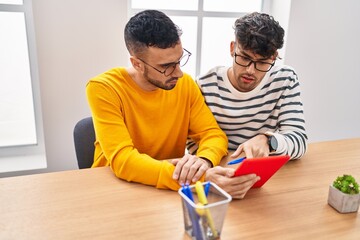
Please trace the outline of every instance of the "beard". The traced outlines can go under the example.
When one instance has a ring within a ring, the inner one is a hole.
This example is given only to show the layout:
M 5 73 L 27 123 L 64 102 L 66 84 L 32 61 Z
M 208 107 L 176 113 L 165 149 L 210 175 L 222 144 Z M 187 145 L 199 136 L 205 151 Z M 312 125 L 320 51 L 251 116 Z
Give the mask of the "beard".
M 156 87 L 165 90 L 172 90 L 176 85 L 178 78 L 170 78 L 168 79 L 164 82 L 154 79 L 150 77 L 149 76 L 147 69 L 145 69 L 143 77 L 151 84 Z

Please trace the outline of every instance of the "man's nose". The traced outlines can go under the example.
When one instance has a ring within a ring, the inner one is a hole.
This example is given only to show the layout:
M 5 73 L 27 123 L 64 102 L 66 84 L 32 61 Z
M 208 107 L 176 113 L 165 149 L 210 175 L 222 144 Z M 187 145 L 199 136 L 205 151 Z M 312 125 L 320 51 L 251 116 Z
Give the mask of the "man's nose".
M 255 72 L 255 62 L 251 62 L 249 66 L 246 67 L 247 72 L 250 74 L 254 74 Z
M 175 69 L 173 73 L 170 75 L 173 77 L 181 78 L 183 75 L 183 73 L 180 66 L 180 63 L 177 63 L 175 67 Z

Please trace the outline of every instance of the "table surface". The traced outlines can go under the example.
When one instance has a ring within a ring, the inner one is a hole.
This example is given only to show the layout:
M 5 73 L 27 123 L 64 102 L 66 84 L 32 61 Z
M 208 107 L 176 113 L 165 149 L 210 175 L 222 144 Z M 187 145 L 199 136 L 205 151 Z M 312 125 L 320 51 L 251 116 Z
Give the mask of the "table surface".
M 4 178 L 0 179 L 0 239 L 149 239 L 189 239 L 184 230 L 181 200 L 177 192 L 127 182 L 116 178 L 108 167 L 97 168 Z M 276 173 L 262 188 L 250 190 L 244 200 L 233 200 L 229 205 L 222 232 L 221 239 L 360 239 L 360 218 L 359 213 L 340 214 L 327 204 L 328 187 L 336 177 L 345 173 L 352 174 L 359 182 L 360 176 L 360 138 L 309 144 L 308 152 L 302 159 L 289 162 Z

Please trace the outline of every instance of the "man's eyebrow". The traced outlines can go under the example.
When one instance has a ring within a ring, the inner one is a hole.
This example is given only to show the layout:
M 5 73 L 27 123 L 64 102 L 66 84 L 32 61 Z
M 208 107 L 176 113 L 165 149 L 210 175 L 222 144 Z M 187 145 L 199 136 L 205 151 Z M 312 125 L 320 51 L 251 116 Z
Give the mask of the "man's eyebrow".
M 183 53 L 178 60 L 179 61 L 166 63 L 158 64 L 163 67 L 168 67 L 166 66 L 177 64 L 180 60 L 184 54 L 184 51 Z
M 240 50 L 240 53 L 244 56 L 249 58 L 252 59 L 247 53 L 242 50 Z
M 165 67 L 172 65 L 173 65 L 177 62 L 171 62 L 167 63 L 159 64 L 160 66 Z
M 247 57 L 252 60 L 255 61 L 264 61 L 269 59 L 267 58 L 263 58 L 255 60 L 251 57 L 245 52 L 242 50 L 240 51 L 242 55 L 243 54 L 246 58 Z

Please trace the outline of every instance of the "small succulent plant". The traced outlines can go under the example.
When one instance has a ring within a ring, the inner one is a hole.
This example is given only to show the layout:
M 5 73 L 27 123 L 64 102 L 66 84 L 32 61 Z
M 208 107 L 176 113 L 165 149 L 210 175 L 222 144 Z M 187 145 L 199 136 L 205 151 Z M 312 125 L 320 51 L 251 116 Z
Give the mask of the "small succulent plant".
M 337 189 L 346 194 L 359 194 L 359 185 L 356 181 L 354 177 L 350 175 L 345 174 L 342 176 L 338 176 L 334 182 L 333 183 L 333 187 L 337 188 Z

